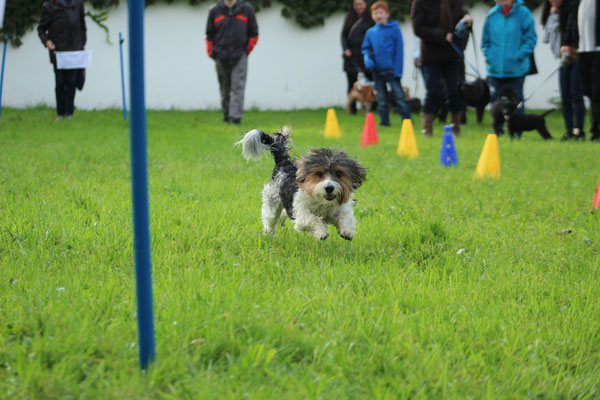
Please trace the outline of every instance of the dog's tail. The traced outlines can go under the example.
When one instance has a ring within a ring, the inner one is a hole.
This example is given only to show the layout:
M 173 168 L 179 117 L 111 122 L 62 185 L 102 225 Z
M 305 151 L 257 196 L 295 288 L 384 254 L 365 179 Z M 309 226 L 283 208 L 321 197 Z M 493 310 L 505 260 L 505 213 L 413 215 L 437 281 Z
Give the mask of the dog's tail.
M 553 109 L 550 109 L 541 114 L 542 117 L 544 117 L 550 113 L 556 110 L 556 108 L 551 108 Z
M 288 151 L 290 146 L 289 136 L 290 134 L 289 128 L 283 127 L 277 132 L 270 135 L 260 130 L 256 129 L 250 131 L 244 134 L 243 138 L 234 144 L 242 147 L 242 154 L 246 160 L 259 160 L 268 149 L 273 154 L 276 164 L 284 160 L 289 159 Z

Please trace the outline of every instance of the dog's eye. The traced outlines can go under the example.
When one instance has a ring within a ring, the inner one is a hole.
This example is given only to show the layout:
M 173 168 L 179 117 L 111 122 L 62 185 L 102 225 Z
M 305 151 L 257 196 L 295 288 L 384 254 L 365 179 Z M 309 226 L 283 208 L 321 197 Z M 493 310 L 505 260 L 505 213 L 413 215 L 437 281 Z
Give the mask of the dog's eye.
M 319 178 L 323 178 L 324 174 L 323 173 L 319 171 L 320 172 L 316 172 L 316 174 Z
M 336 177 L 338 178 L 342 178 L 343 174 L 344 176 L 343 172 L 338 170 L 337 172 L 336 170 Z

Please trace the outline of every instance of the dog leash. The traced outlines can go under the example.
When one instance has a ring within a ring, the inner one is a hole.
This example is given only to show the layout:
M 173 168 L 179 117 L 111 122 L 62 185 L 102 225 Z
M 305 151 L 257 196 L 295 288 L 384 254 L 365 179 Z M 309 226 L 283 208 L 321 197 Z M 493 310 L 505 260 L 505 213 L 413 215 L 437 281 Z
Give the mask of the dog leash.
M 478 69 L 464 57 L 464 53 L 459 49 L 457 45 L 451 42 L 449 42 L 452 47 L 460 56 L 467 65 L 474 71 L 478 78 L 482 79 L 480 73 L 479 75 Z
M 560 65 L 554 69 L 538 86 L 534 88 L 534 90 L 530 92 L 530 94 L 517 104 L 516 110 L 523 106 L 528 99 L 543 85 L 562 67 Z

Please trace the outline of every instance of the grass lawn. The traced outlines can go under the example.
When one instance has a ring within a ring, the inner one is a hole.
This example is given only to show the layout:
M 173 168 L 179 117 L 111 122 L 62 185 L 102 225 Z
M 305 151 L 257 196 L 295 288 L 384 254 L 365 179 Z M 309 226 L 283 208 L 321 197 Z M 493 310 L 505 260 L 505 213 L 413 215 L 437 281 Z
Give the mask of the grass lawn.
M 139 373 L 132 240 L 128 126 L 118 111 L 79 111 L 74 120 L 55 122 L 51 108 L 24 110 L 4 109 L 0 121 L 0 399 L 168 399 L 231 398 L 270 399 L 317 398 L 474 398 L 588 399 L 600 397 L 600 213 L 589 212 L 600 173 L 600 144 L 544 141 L 532 131 L 519 140 L 499 139 L 502 176 L 497 180 L 473 180 L 473 173 L 491 123 L 487 114 L 482 127 L 471 122 L 456 141 L 459 165 L 448 169 L 440 164 L 441 128 L 437 123 L 434 139 L 417 138 L 420 156 L 412 161 L 395 155 L 400 132 L 399 116 L 392 114 L 392 128 L 378 130 L 380 145 L 359 147 L 364 116 L 348 116 L 337 109 L 343 139 L 323 138 L 326 110 L 282 112 L 248 111 L 241 126 L 223 124 L 219 112 L 148 112 L 148 142 L 151 232 L 157 360 L 145 374 Z M 263 237 L 260 219 L 260 191 L 272 173 L 272 158 L 248 163 L 232 145 L 239 133 L 256 127 L 272 133 L 281 125 L 291 125 L 296 155 L 312 147 L 340 145 L 368 168 L 367 182 L 356 192 L 357 234 L 351 243 L 334 233 L 323 243 L 287 224 L 274 237 Z M 563 131 L 561 114 L 555 111 L 547 119 L 550 131 L 559 139 Z

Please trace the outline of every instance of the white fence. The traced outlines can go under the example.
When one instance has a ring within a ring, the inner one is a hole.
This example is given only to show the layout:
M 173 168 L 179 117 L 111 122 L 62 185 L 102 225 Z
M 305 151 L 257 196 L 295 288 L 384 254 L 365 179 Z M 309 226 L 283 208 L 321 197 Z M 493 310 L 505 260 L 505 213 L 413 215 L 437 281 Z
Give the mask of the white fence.
M 276 3 L 273 7 L 261 10 L 257 15 L 260 34 L 258 44 L 249 59 L 249 71 L 245 107 L 278 110 L 342 106 L 346 104 L 346 79 L 342 69 L 340 34 L 344 16 L 342 12 L 327 19 L 325 26 L 305 30 L 281 16 L 281 6 Z M 145 24 L 146 83 L 147 107 L 154 109 L 219 109 L 218 85 L 213 61 L 206 56 L 204 37 L 209 4 L 194 7 L 180 3 L 170 5 L 155 5 L 146 9 Z M 87 49 L 93 50 L 93 64 L 87 71 L 85 89 L 77 94 L 76 105 L 84 109 L 121 108 L 121 97 L 118 34 L 121 30 L 125 38 L 124 54 L 127 59 L 127 4 L 123 0 L 120 6 L 109 13 L 108 25 L 112 44 L 107 44 L 105 32 L 92 21 L 87 18 L 88 36 Z M 6 65 L 3 105 L 20 108 L 42 104 L 54 106 L 54 78 L 48 55 L 34 29 L 24 37 L 22 46 L 18 49 L 8 48 Z M 534 108 L 549 108 L 551 98 L 559 96 L 557 76 L 540 86 L 541 82 L 556 68 L 558 62 L 552 56 L 547 44 L 542 43 L 538 9 L 534 12 L 539 38 L 535 52 L 539 73 L 526 79 L 525 95 L 536 89 L 527 106 Z M 417 83 L 413 78 L 412 54 L 415 43 L 409 21 L 401 25 L 405 43 L 405 59 L 403 83 L 423 98 L 423 82 L 419 75 Z M 477 44 L 481 44 L 481 31 L 487 8 L 477 7 L 471 11 L 475 22 L 474 28 Z M 471 42 L 465 52 L 469 63 L 476 64 Z M 484 56 L 479 52 L 480 72 L 485 75 Z

